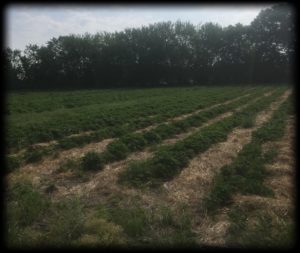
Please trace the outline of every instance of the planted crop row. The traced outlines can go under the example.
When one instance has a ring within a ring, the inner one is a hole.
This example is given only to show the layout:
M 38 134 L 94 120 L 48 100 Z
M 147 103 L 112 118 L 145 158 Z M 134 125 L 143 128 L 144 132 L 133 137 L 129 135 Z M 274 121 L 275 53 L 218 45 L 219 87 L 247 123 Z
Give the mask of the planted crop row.
M 270 103 L 276 99 L 282 94 L 283 90 L 278 90 L 268 97 L 264 97 L 249 105 L 239 112 L 234 113 L 233 115 L 206 127 L 184 139 L 179 141 L 172 145 L 168 145 L 160 148 L 157 152 L 155 152 L 153 157 L 149 159 L 131 163 L 127 168 L 120 176 L 120 182 L 122 182 L 134 186 L 151 185 L 152 186 L 171 179 L 176 175 L 187 165 L 189 160 L 200 153 L 204 152 L 212 145 L 226 140 L 227 136 L 232 130 L 234 128 L 238 126 L 242 126 L 244 122 L 248 120 L 248 117 L 252 118 L 260 111 L 266 108 Z
M 138 122 L 137 119 L 151 115 L 157 115 L 157 117 L 149 118 L 145 119 L 138 127 L 143 127 L 153 123 L 160 122 L 167 118 L 172 117 L 197 110 L 215 103 L 214 98 L 219 98 L 221 102 L 244 93 L 246 89 L 226 88 L 220 88 L 218 89 L 206 89 L 208 90 L 198 89 L 190 90 L 180 95 L 160 97 L 151 97 L 137 101 L 129 101 L 99 105 L 90 105 L 77 108 L 59 110 L 47 112 L 16 115 L 11 115 L 6 117 L 6 146 L 13 151 L 16 151 L 27 146 L 35 143 L 61 139 L 66 136 L 84 131 L 107 129 L 118 126 L 122 126 L 133 121 Z
M 224 166 L 221 170 L 221 173 L 215 177 L 213 187 L 210 193 L 205 200 L 205 204 L 209 211 L 213 212 L 218 208 L 230 203 L 232 195 L 237 192 L 244 194 L 272 195 L 272 190 L 263 185 L 263 181 L 267 175 L 265 168 L 266 164 L 271 162 L 277 153 L 276 147 L 270 148 L 267 152 L 263 153 L 262 148 L 262 144 L 269 141 L 274 141 L 283 137 L 286 119 L 291 112 L 291 101 L 288 99 L 280 105 L 280 106 L 274 113 L 270 120 L 264 124 L 252 134 L 252 140 L 249 144 L 245 145 L 238 155 L 236 159 L 229 165 Z
M 162 124 L 155 128 L 144 133 L 134 133 L 128 134 L 114 141 L 108 145 L 106 151 L 101 153 L 91 152 L 87 153 L 83 158 L 81 162 L 81 168 L 88 170 L 95 170 L 103 168 L 104 165 L 111 162 L 125 159 L 130 153 L 141 150 L 147 146 L 160 143 L 164 139 L 169 138 L 179 133 L 186 132 L 189 128 L 201 125 L 205 122 L 214 117 L 247 102 L 262 93 L 261 91 L 257 91 L 247 97 L 243 97 L 238 100 L 225 105 L 220 105 L 206 111 L 203 111 L 179 121 L 166 124 Z M 77 162 L 79 164 L 79 158 Z
M 148 89 L 146 93 L 144 89 L 133 89 L 129 92 L 125 89 L 111 90 L 113 89 L 103 90 L 81 90 L 77 91 L 33 92 L 25 92 L 8 94 L 7 99 L 7 107 L 6 114 L 23 114 L 35 112 L 41 113 L 47 111 L 53 111 L 65 108 L 72 108 L 95 104 L 117 103 L 132 100 L 141 100 L 150 96 L 153 97 L 161 97 L 165 96 L 176 95 L 183 91 L 180 89 L 170 89 L 168 94 L 162 89 L 156 88 L 158 89 Z
M 190 128 L 194 127 L 198 127 L 209 120 L 221 114 L 231 110 L 237 107 L 246 103 L 261 93 L 261 91 L 257 91 L 250 95 L 245 97 L 240 98 L 240 99 L 225 105 L 220 105 L 206 111 L 202 111 L 194 115 L 188 117 L 182 120 L 174 122 L 162 124 L 153 129 L 148 131 L 144 133 L 134 133 L 128 134 L 114 141 L 108 145 L 106 151 L 98 154 L 94 154 L 93 159 L 96 160 L 98 156 L 98 162 L 90 163 L 87 167 L 85 162 L 83 166 L 89 169 L 100 169 L 106 164 L 111 162 L 120 160 L 124 159 L 131 153 L 136 151 L 141 150 L 150 145 L 155 144 L 161 143 L 165 139 L 170 138 L 180 133 L 187 132 Z M 85 154 L 84 161 L 92 159 L 91 154 Z
M 24 154 L 17 156 L 13 156 L 16 164 L 12 167 L 16 168 L 23 164 L 39 161 L 42 157 L 63 149 L 67 149 L 76 146 L 80 146 L 93 141 L 98 141 L 104 139 L 104 138 L 115 137 L 123 135 L 130 129 L 130 125 L 127 125 L 127 129 L 118 127 L 112 128 L 106 131 L 104 129 L 84 136 L 80 136 L 65 138 L 61 140 L 56 144 L 50 146 L 28 149 Z M 212 112 L 204 112 L 195 117 L 192 116 L 184 120 L 169 125 L 164 123 L 154 130 L 147 132 L 144 134 L 130 134 L 121 139 L 121 146 L 124 141 L 131 150 L 133 145 L 147 145 L 156 141 L 154 140 L 156 139 L 160 140 L 178 132 L 186 129 L 191 126 L 194 126 L 200 123 L 206 119 L 231 108 L 239 104 L 237 102 L 224 106 L 219 106 L 212 110 Z M 253 97 L 262 92 L 263 91 L 259 90 L 250 95 L 243 99 L 249 100 L 249 97 Z M 113 148 L 118 150 L 118 146 L 120 146 L 120 140 L 112 144 Z M 110 157 L 109 161 L 119 156 L 112 155 L 114 156 L 105 156 L 107 162 L 109 157 Z M 219 98 L 212 98 L 206 102 L 210 103 L 213 99 L 215 100 Z M 121 157 L 122 157 L 129 152 L 125 152 Z

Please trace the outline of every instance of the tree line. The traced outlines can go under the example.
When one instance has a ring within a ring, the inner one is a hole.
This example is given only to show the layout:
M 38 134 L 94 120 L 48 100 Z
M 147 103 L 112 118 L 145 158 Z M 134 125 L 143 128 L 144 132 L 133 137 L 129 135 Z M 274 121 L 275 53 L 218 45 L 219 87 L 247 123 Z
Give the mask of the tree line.
M 43 46 L 29 44 L 23 52 L 6 48 L 4 52 L 6 81 L 8 89 L 46 89 L 93 88 L 128 87 L 178 86 L 195 85 L 284 83 L 291 82 L 295 47 L 295 30 L 292 9 L 286 4 L 276 4 L 269 8 L 262 10 L 250 25 L 237 24 L 233 26 L 222 27 L 218 24 L 208 23 L 196 26 L 188 22 L 161 22 L 139 28 L 125 29 L 124 31 L 111 33 L 103 32 L 92 35 L 91 34 L 62 36 L 50 40 Z

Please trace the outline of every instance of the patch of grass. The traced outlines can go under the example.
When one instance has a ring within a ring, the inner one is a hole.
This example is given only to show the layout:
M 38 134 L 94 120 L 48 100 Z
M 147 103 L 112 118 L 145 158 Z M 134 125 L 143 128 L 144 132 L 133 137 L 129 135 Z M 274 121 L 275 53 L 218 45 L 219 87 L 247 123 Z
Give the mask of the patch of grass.
M 25 162 L 28 163 L 32 163 L 36 162 L 41 161 L 43 156 L 44 156 L 45 153 L 44 150 L 36 148 L 37 149 L 30 149 L 26 152 L 25 157 Z
M 40 222 L 46 213 L 50 206 L 49 200 L 43 196 L 37 191 L 29 180 L 23 179 L 23 181 L 17 181 L 7 189 L 7 200 L 5 209 L 6 217 L 6 229 L 5 240 L 9 248 L 14 248 L 33 247 L 39 245 L 43 238 L 42 233 L 31 227 L 37 222 Z
M 277 156 L 278 156 L 279 152 L 278 147 L 276 146 L 272 146 L 263 153 L 263 158 L 266 164 L 267 163 L 272 163 Z
M 132 207 L 130 208 L 114 208 L 111 210 L 109 220 L 115 223 L 121 225 L 124 230 L 125 233 L 131 237 L 138 237 L 144 234 L 146 230 L 149 225 L 149 218 L 144 210 L 144 209 L 137 207 Z
M 42 215 L 46 210 L 50 203 L 35 189 L 30 181 L 24 180 L 24 181 L 15 183 L 10 187 L 8 191 L 8 195 L 9 209 L 7 210 L 10 220 L 14 220 L 18 225 L 22 227 L 30 225 Z
M 91 151 L 91 152 L 86 153 L 83 157 L 81 161 L 81 168 L 85 170 L 99 170 L 103 168 L 104 164 L 104 163 L 103 159 L 101 155 L 95 152 Z
M 292 222 L 278 217 L 275 218 L 265 211 L 257 209 L 250 211 L 246 211 L 242 208 L 236 206 L 230 210 L 229 215 L 231 223 L 226 236 L 226 240 L 229 245 L 230 246 L 242 248 L 263 249 L 287 249 L 292 248 L 295 244 L 295 240 L 294 227 Z
M 124 238 L 123 231 L 121 227 L 115 224 L 109 222 L 104 219 L 92 217 L 89 217 L 84 224 L 83 228 L 84 232 L 83 233 L 76 243 L 78 246 L 93 247 L 105 247 L 112 246 L 114 247 L 123 245 L 125 241 Z
M 72 198 L 73 199 L 66 199 L 60 202 L 53 203 L 47 214 L 47 218 L 46 218 L 48 226 L 48 232 L 46 233 L 46 237 L 51 247 L 67 246 L 70 245 L 81 236 L 83 231 L 85 219 L 85 215 L 84 211 L 83 206 L 80 200 Z
M 70 170 L 79 169 L 80 165 L 80 162 L 77 160 L 72 160 L 74 159 L 67 158 L 66 160 L 62 162 L 56 172 L 58 173 L 65 172 Z
M 189 213 L 184 210 L 184 208 L 179 208 L 175 211 L 166 206 L 159 206 L 154 209 L 141 207 L 135 200 L 129 207 L 121 207 L 119 202 L 115 205 L 111 205 L 107 207 L 99 205 L 97 209 L 98 214 L 97 218 L 102 218 L 119 225 L 123 228 L 124 232 L 127 236 L 127 245 L 134 246 L 138 246 L 154 248 L 195 246 L 195 236 L 191 231 L 191 222 Z
M 20 157 L 12 155 L 8 156 L 6 156 L 6 163 L 7 169 L 7 173 L 13 171 L 21 166 L 22 161 L 21 161 Z

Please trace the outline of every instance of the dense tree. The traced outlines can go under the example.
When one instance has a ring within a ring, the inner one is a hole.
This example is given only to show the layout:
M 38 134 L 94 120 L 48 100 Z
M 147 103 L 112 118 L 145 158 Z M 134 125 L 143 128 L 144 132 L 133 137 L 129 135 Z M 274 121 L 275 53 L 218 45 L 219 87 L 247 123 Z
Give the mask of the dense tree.
M 28 45 L 24 51 L 5 49 L 5 68 L 8 84 L 10 89 L 26 88 L 30 89 L 71 88 L 144 87 L 148 87 L 160 85 L 221 84 L 248 83 L 277 83 L 290 81 L 294 53 L 295 37 L 295 32 L 292 9 L 287 4 L 277 4 L 260 12 L 250 25 L 246 26 L 239 24 L 224 27 L 211 23 L 195 26 L 188 22 L 164 22 L 152 24 L 141 28 L 126 29 L 120 32 L 62 36 L 52 39 L 42 46 Z

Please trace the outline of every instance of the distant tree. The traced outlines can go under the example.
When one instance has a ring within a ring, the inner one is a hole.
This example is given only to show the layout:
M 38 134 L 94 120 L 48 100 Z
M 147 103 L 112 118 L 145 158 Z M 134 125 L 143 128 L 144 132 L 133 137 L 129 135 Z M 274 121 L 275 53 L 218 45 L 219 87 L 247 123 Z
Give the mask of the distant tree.
M 253 45 L 255 60 L 254 64 L 255 66 L 255 80 L 260 82 L 265 81 L 283 81 L 287 79 L 290 74 L 291 64 L 293 60 L 295 40 L 294 33 L 295 35 L 295 31 L 292 8 L 286 4 L 278 4 L 261 11 L 251 24 L 250 29 L 250 34 Z
M 222 27 L 218 24 L 208 23 L 196 26 L 188 22 L 161 22 L 139 28 L 125 29 L 124 31 L 111 33 L 103 32 L 93 35 L 89 34 L 62 36 L 49 40 L 44 46 L 28 45 L 24 51 L 5 49 L 4 54 L 8 86 L 13 89 L 24 88 L 32 89 L 67 88 L 98 88 L 121 87 L 143 87 L 179 85 L 183 86 L 192 84 L 203 85 L 245 83 L 277 83 L 290 81 L 295 50 L 295 28 L 292 8 L 286 4 L 276 4 L 269 8 L 263 9 L 250 25 L 237 24 L 233 26 Z
M 22 82 L 24 78 L 24 72 L 21 60 L 21 51 L 19 50 L 12 50 L 12 49 L 8 47 L 3 51 L 4 67 L 5 78 L 7 85 L 8 90 L 15 89 L 24 88 Z

